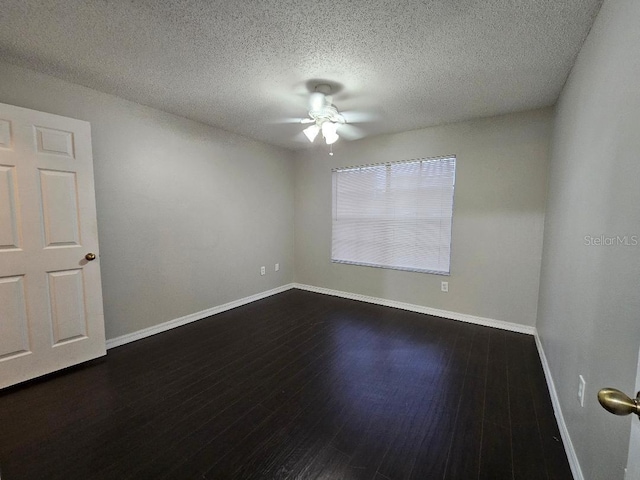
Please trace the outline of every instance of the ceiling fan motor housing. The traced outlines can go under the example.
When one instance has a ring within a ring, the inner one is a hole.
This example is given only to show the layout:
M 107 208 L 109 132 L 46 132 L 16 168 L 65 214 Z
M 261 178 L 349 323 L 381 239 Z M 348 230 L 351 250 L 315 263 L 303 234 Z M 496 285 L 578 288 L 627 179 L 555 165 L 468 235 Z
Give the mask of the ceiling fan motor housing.
M 325 94 L 316 91 L 310 94 L 309 103 L 309 108 L 310 112 L 321 111 L 325 107 L 327 103 Z

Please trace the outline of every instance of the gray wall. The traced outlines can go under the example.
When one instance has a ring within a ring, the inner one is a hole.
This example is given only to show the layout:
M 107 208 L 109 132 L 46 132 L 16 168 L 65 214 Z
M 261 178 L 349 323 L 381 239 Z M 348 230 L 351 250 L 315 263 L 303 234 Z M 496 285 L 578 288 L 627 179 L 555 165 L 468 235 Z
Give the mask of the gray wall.
M 107 339 L 112 338 L 289 283 L 293 280 L 293 160 L 290 152 L 267 145 L 47 76 L 5 64 L 0 64 L 0 102 L 80 119 L 91 122 Z M 260 265 L 267 265 L 267 275 L 259 276 Z M 279 272 L 273 271 L 276 261 L 282 266 Z
M 622 479 L 626 460 L 631 418 L 617 418 L 605 412 L 597 403 L 596 394 L 599 387 L 612 386 L 633 393 L 637 357 L 640 344 L 640 246 L 586 246 L 584 236 L 640 235 L 640 3 L 636 0 L 612 0 L 605 2 L 581 51 L 559 102 L 553 142 L 541 278 L 538 329 L 559 397 L 565 419 L 586 479 Z M 585 406 L 581 409 L 576 398 L 579 374 L 584 375 L 587 384 Z
M 328 156 L 326 146 L 298 153 L 296 164 L 295 258 L 297 282 L 312 285 L 531 326 L 535 325 L 537 306 L 549 145 L 552 127 L 552 108 L 489 118 L 349 142 L 337 142 L 334 157 Z M 331 219 L 332 191 L 331 168 L 450 154 L 458 155 L 452 240 L 451 277 L 331 263 Z M 440 292 L 440 283 L 443 279 L 449 281 L 449 293 Z

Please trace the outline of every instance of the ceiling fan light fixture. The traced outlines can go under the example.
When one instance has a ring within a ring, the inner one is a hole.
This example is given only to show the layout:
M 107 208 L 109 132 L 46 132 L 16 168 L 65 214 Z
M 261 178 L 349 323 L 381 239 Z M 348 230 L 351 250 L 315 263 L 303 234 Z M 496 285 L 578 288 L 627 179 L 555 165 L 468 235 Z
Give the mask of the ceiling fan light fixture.
M 339 138 L 337 132 L 338 124 L 331 122 L 324 122 L 322 125 L 322 133 L 325 140 L 328 145 L 335 143 Z
M 319 125 L 313 124 L 303 130 L 303 132 L 310 142 L 313 142 L 317 136 L 320 131 L 320 127 L 317 126 Z
M 327 137 L 324 137 L 325 142 L 327 142 L 327 145 L 330 145 L 337 142 L 340 137 L 339 137 L 337 133 L 335 135 L 331 135 Z
M 336 142 L 339 138 L 340 137 L 336 134 L 333 135 L 324 137 L 327 145 L 330 145 Z

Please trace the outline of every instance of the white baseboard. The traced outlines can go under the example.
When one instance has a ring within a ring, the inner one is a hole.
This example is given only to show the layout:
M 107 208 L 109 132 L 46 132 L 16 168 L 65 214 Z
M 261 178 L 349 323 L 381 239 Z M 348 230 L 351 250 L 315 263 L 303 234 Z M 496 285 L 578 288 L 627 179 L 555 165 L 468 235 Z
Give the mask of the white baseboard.
M 345 298 L 380 305 L 446 318 L 510 331 L 532 335 L 535 335 L 535 327 L 522 325 L 483 317 L 437 309 L 429 307 L 401 302 L 358 294 L 301 284 L 294 283 L 293 288 Z
M 295 288 L 308 291 L 340 297 L 380 305 L 457 320 L 465 322 L 533 335 L 536 328 L 508 322 L 438 309 L 374 297 L 296 283 L 291 283 L 277 288 L 246 297 L 215 307 L 178 318 L 141 330 L 106 340 L 106 348 L 110 349 L 178 327 L 270 296 Z
M 551 399 L 555 415 L 572 473 L 574 480 L 584 480 L 579 461 L 569 434 L 567 426 L 563 416 L 558 395 L 555 386 L 544 350 L 538 334 L 536 331 L 535 339 Z
M 294 284 L 288 284 L 270 290 L 246 297 L 218 306 L 209 309 L 194 313 L 175 319 L 141 330 L 128 334 L 123 335 L 106 341 L 106 348 L 109 349 L 119 346 L 144 338 L 181 326 L 237 307 L 245 305 L 250 303 L 294 288 Z

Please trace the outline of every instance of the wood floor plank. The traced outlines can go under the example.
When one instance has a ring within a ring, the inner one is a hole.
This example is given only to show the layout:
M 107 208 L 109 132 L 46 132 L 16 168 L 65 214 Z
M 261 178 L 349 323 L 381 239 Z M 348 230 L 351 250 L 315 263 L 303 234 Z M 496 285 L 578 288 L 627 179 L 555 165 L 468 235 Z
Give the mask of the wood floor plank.
M 534 396 L 532 371 L 538 366 L 535 362 L 537 354 L 533 338 L 522 335 L 512 334 L 507 344 L 509 393 L 511 418 L 513 462 L 514 477 L 526 480 L 549 480 L 549 471 L 544 453 L 543 441 L 537 416 L 537 403 L 544 403 L 545 399 Z
M 444 478 L 446 462 L 454 432 L 457 415 L 457 410 L 464 386 L 464 378 L 460 376 L 454 376 L 430 399 L 433 403 L 433 409 L 428 421 L 424 425 L 423 435 L 419 447 L 419 451 L 409 478 L 417 480 L 428 478 Z
M 448 435 L 455 420 L 455 410 L 458 404 L 459 394 L 458 390 L 463 384 L 463 377 L 459 375 L 447 376 L 449 362 L 454 354 L 456 341 L 461 325 L 452 325 L 452 329 L 444 332 L 434 350 L 435 355 L 429 356 L 428 373 L 423 381 L 423 394 L 418 403 L 414 404 L 404 426 L 388 449 L 380 466 L 378 472 L 390 478 L 397 479 L 417 478 L 427 470 L 431 469 L 430 460 L 440 454 L 439 461 L 444 464 L 450 440 Z
M 348 465 L 350 458 L 349 456 L 327 444 L 309 463 L 303 471 L 290 478 L 297 480 L 348 480 Z
M 480 455 L 480 467 L 478 479 L 482 480 L 514 480 L 513 469 L 513 463 L 511 449 L 511 428 L 485 421 L 483 425 L 482 443 Z M 571 480 L 570 476 L 565 479 Z
M 486 359 L 488 351 L 485 347 L 488 343 L 488 337 L 478 334 L 474 338 L 469 354 L 469 360 L 465 376 L 464 384 L 451 443 L 447 457 L 444 479 L 459 480 L 479 477 L 480 459 L 483 435 L 484 413 L 484 406 L 486 387 L 487 364 Z M 479 367 L 484 365 L 484 371 Z M 478 359 L 476 355 L 482 355 Z

